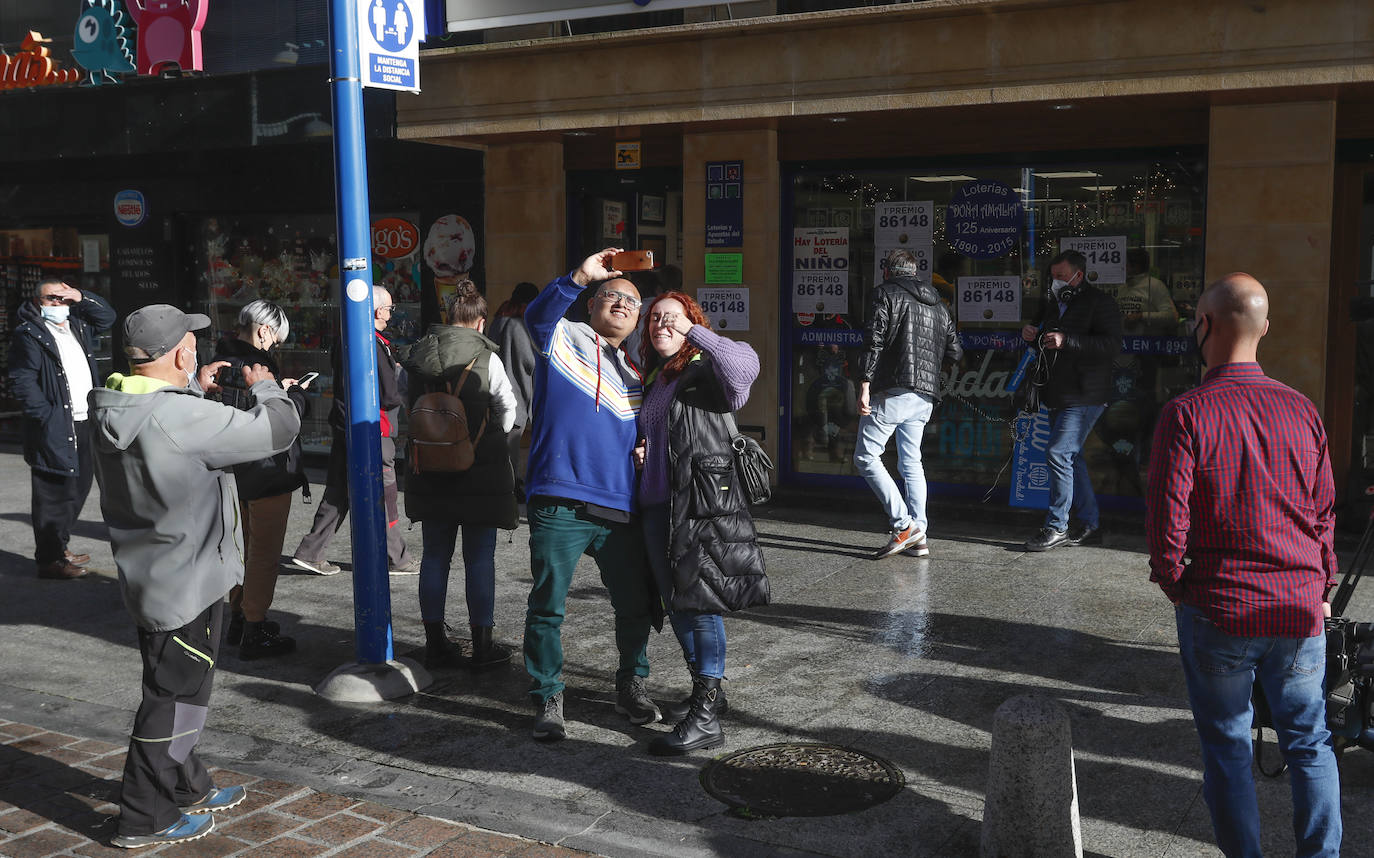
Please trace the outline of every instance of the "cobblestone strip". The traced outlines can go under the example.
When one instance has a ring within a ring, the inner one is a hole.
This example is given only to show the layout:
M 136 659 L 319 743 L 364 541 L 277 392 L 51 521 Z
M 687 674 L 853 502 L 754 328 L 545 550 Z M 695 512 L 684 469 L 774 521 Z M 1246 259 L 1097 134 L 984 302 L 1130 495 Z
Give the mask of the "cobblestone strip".
M 248 789 L 247 799 L 240 806 L 216 816 L 215 831 L 191 843 L 125 850 L 107 846 L 117 824 L 117 802 L 125 748 L 107 743 L 44 730 L 27 724 L 0 720 L 0 855 L 4 858 L 47 858 L 51 856 L 143 856 L 166 853 L 181 858 L 222 858 L 251 855 L 255 858 L 413 858 L 575 858 L 588 853 L 478 829 L 369 802 L 315 791 L 306 787 L 222 769 L 212 769 L 217 786 L 242 785 Z

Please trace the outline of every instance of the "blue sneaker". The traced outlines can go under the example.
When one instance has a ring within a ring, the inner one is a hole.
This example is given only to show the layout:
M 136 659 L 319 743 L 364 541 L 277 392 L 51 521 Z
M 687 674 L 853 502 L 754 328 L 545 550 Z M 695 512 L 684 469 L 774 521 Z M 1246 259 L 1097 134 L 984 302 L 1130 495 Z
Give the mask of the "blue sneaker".
M 214 788 L 199 800 L 192 804 L 179 809 L 185 814 L 201 814 L 222 811 L 236 806 L 246 799 L 247 792 L 244 786 L 231 786 L 223 788 Z
M 138 848 L 144 846 L 183 842 L 199 839 L 210 833 L 214 827 L 214 816 L 191 816 L 183 815 L 179 820 L 161 831 L 145 835 L 118 835 L 112 839 L 111 845 L 120 848 Z

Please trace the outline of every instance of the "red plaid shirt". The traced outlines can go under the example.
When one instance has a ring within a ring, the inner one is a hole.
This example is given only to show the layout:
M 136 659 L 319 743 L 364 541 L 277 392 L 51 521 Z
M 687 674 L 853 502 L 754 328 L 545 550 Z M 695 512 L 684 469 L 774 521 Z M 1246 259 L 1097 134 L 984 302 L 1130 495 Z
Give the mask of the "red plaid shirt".
M 1151 577 L 1172 601 L 1197 606 L 1223 631 L 1236 636 L 1301 638 L 1323 633 L 1322 603 L 1336 579 L 1337 562 L 1333 546 L 1334 496 L 1326 433 L 1313 403 L 1298 392 L 1265 376 L 1258 363 L 1231 363 L 1210 369 L 1201 385 L 1164 405 L 1157 424 L 1151 457 L 1147 519 Z

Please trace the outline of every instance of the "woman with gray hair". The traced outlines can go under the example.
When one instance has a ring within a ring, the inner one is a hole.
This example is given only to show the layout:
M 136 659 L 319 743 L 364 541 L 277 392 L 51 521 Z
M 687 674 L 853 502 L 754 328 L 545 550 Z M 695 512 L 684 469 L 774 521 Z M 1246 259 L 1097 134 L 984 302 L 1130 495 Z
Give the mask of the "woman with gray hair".
M 244 583 L 230 590 L 230 614 L 226 638 L 229 644 L 239 646 L 239 657 L 246 660 L 289 654 L 295 650 L 295 640 L 279 634 L 279 624 L 266 620 L 266 612 L 272 603 L 292 497 L 297 487 L 309 491 L 304 469 L 299 436 L 285 453 L 234 467 L 243 526 L 245 562 Z M 220 381 L 222 392 L 217 395 L 226 403 L 245 410 L 253 407 L 255 398 L 240 382 L 239 366 L 258 364 L 265 366 L 277 377 L 281 373 L 271 350 L 285 342 L 290 333 L 289 322 L 282 308 L 267 300 L 255 300 L 244 306 L 239 313 L 237 332 L 223 337 L 217 345 L 213 361 L 228 361 L 231 371 Z M 280 381 L 303 418 L 310 412 L 304 386 L 291 377 Z

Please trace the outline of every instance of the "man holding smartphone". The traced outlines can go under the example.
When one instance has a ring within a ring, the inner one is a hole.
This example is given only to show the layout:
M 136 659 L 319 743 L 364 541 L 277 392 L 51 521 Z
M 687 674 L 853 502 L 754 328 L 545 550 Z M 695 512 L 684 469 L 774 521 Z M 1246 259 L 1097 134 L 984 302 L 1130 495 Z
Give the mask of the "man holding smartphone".
M 633 453 L 638 437 L 638 417 L 642 396 L 642 377 L 621 345 L 638 323 L 641 301 L 637 288 L 613 266 L 614 247 L 589 256 L 578 269 L 553 281 L 529 305 L 525 318 L 538 354 L 531 411 L 533 431 L 526 482 L 533 584 L 529 598 L 524 638 L 525 665 L 532 678 L 530 694 L 537 714 L 532 737 L 548 742 L 564 738 L 561 628 L 567 595 L 578 558 L 586 552 L 595 559 L 613 605 L 619 658 L 616 710 L 636 724 L 652 723 L 662 716 L 643 686 L 649 671 L 646 649 L 652 620 L 642 531 L 632 520 L 636 480 Z M 587 286 L 601 283 L 587 305 L 588 322 L 571 322 L 564 314 Z

